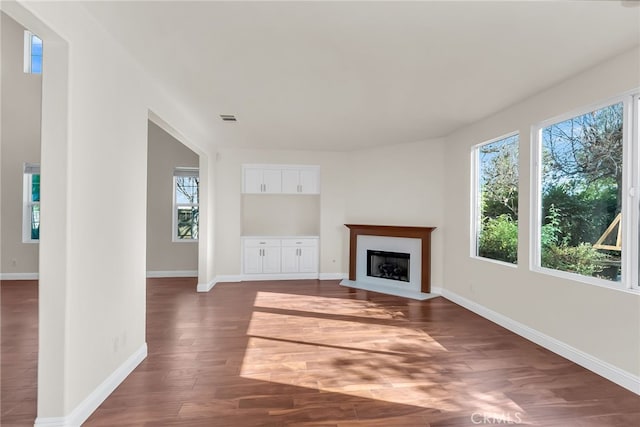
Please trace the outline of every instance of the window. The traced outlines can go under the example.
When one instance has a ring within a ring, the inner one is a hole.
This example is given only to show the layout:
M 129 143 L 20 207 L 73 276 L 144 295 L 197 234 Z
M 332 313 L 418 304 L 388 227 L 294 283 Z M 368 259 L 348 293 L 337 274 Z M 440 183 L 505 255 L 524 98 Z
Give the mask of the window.
M 517 263 L 518 235 L 518 150 L 519 138 L 518 134 L 512 134 L 475 146 L 473 151 L 475 199 L 474 228 L 474 234 L 472 254 L 479 257 L 515 264 Z
M 39 241 L 40 222 L 40 165 L 27 163 L 24 167 L 23 192 L 23 242 L 27 243 Z
M 591 283 L 619 287 L 624 283 L 629 287 L 638 287 L 638 239 L 639 231 L 638 172 L 637 125 L 638 95 L 626 97 L 546 122 L 534 128 L 537 143 L 535 156 L 537 177 L 534 192 L 536 199 L 534 216 L 535 224 L 533 256 L 533 268 L 544 272 L 575 278 Z
M 24 73 L 41 74 L 42 70 L 43 46 L 42 41 L 39 37 L 27 30 L 25 30 L 24 35 Z
M 173 233 L 173 241 L 197 241 L 198 237 L 199 203 L 199 180 L 197 168 L 176 168 L 174 171 L 174 186 Z

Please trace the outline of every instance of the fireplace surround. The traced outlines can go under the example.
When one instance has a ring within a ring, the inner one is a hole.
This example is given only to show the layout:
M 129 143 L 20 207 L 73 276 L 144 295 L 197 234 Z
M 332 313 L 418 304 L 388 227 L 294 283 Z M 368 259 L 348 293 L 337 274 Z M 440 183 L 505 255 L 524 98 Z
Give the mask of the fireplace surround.
M 349 272 L 349 280 L 353 282 L 357 281 L 357 274 L 358 268 L 366 270 L 366 266 L 358 266 L 358 236 L 372 236 L 419 239 L 420 243 L 420 264 L 419 274 L 420 278 L 419 291 L 422 293 L 430 293 L 431 287 L 431 276 L 430 272 L 431 260 L 431 234 L 435 227 L 399 226 L 366 225 L 364 224 L 344 224 L 350 231 Z M 364 262 L 361 258 L 359 262 Z

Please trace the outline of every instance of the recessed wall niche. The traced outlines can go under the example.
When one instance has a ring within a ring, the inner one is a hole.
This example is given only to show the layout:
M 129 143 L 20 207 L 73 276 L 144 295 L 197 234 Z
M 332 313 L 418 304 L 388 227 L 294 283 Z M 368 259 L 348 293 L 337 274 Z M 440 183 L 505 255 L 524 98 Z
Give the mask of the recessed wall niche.
M 320 195 L 277 195 L 243 194 L 241 200 L 241 207 L 242 227 L 241 232 L 243 236 L 318 236 L 320 231 Z

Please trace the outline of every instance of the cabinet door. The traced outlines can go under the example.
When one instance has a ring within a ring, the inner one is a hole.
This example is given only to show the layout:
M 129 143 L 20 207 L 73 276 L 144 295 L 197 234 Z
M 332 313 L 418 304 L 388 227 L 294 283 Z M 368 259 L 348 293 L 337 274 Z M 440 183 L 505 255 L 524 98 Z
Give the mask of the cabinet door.
M 302 273 L 313 273 L 318 272 L 318 252 L 316 246 L 306 246 L 300 248 L 300 255 L 298 256 L 299 260 L 299 266 L 298 271 Z
M 294 247 L 282 247 L 282 273 L 293 273 L 298 272 L 298 249 L 300 248 Z
M 244 170 L 244 193 L 261 193 L 263 189 L 263 170 L 261 169 L 248 168 Z
M 265 193 L 282 193 L 282 173 L 280 169 L 263 169 L 263 181 L 264 185 Z
M 299 191 L 299 174 L 298 170 L 284 169 L 282 172 L 282 192 L 287 194 L 298 193 Z
M 272 274 L 275 273 L 280 273 L 281 267 L 281 251 L 280 247 L 263 247 L 262 273 Z
M 299 176 L 300 192 L 306 194 L 315 194 L 319 193 L 319 175 L 318 170 L 314 168 L 315 169 L 303 169 L 299 171 Z
M 243 258 L 243 274 L 255 274 L 262 273 L 262 259 L 261 252 L 262 248 L 254 247 L 244 247 Z

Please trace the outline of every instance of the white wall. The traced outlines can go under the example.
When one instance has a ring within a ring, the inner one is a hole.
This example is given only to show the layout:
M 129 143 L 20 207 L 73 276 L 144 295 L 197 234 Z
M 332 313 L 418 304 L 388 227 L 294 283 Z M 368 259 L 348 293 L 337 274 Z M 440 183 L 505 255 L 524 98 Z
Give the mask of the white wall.
M 241 165 L 245 163 L 299 164 L 320 165 L 321 186 L 320 203 L 320 274 L 348 273 L 348 232 L 344 223 L 364 223 L 371 224 L 433 226 L 438 227 L 433 236 L 432 284 L 440 287 L 442 283 L 443 208 L 443 169 L 444 149 L 442 139 L 424 142 L 350 152 L 268 151 L 258 150 L 221 150 L 217 164 L 217 224 L 218 235 L 216 240 L 218 271 L 220 275 L 240 275 L 240 238 L 242 231 Z M 251 223 L 247 234 L 252 234 L 255 224 Z
M 446 138 L 446 220 L 447 230 L 445 242 L 444 275 L 446 289 L 538 331 L 631 374 L 640 375 L 640 295 L 553 277 L 529 271 L 530 181 L 530 143 L 531 125 L 574 109 L 605 100 L 628 90 L 640 87 L 640 54 L 635 50 L 610 60 L 480 122 L 458 131 Z M 515 268 L 470 258 L 470 227 L 471 183 L 470 170 L 471 146 L 516 130 L 520 132 L 519 243 L 519 265 Z
M 149 120 L 148 131 L 147 207 L 147 272 L 188 271 L 198 271 L 198 242 L 173 242 L 172 234 L 173 228 L 173 172 L 176 167 L 199 167 L 199 157 L 191 150 L 185 146 L 154 123 Z
M 195 146 L 206 147 L 207 143 L 181 106 L 166 95 L 96 23 L 80 4 L 72 2 L 1 2 L 0 8 L 41 35 L 44 41 L 44 61 L 42 115 L 42 232 L 40 246 L 40 291 L 38 385 L 38 419 L 45 423 L 53 418 L 72 416 L 69 425 L 78 425 L 119 381 L 110 376 L 133 367 L 146 352 L 145 335 L 147 124 L 150 110 L 170 123 Z M 205 165 L 212 153 L 203 147 L 200 160 Z M 203 280 L 207 281 L 214 270 L 205 262 Z M 210 234 L 212 229 L 206 215 L 203 226 Z
M 24 162 L 40 163 L 40 145 L 42 82 L 42 75 L 24 73 L 23 66 L 24 27 L 5 14 L 1 13 L 1 80 L 2 91 L 1 96 L 2 107 L 1 146 L 1 216 L 0 228 L 2 233 L 0 252 L 1 256 L 0 269 L 3 278 L 14 277 L 27 273 L 31 277 L 38 272 L 38 243 L 22 243 L 23 173 Z
M 432 235 L 432 286 L 440 288 L 443 284 L 443 245 L 445 232 L 444 209 L 444 141 L 439 139 L 427 141 L 359 151 L 351 153 L 350 162 L 350 185 L 347 209 L 347 219 L 349 223 L 366 224 L 436 227 Z
M 242 217 L 241 232 L 243 236 L 267 236 L 271 235 L 280 236 L 315 236 L 320 234 L 320 195 L 276 195 L 244 194 L 241 198 L 241 213 Z

